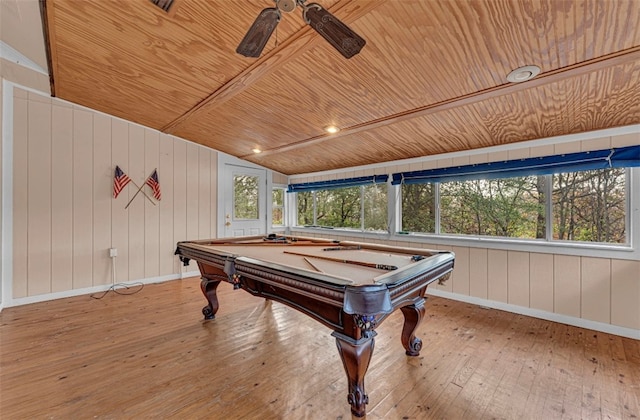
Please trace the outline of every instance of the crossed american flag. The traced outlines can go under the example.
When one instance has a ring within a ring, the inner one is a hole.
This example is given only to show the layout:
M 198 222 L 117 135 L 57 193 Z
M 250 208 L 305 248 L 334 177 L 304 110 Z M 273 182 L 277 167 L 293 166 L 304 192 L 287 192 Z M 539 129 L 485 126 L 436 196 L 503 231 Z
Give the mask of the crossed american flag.
M 150 176 L 146 179 L 144 184 L 140 187 L 117 165 L 114 172 L 113 197 L 117 198 L 121 191 L 131 182 L 138 187 L 138 191 L 136 193 L 131 199 L 125 208 L 125 210 L 146 184 L 153 190 L 153 196 L 157 201 L 161 200 L 161 193 L 157 169 L 155 169 Z M 154 205 L 156 204 L 150 200 Z M 146 196 L 146 193 L 142 193 Z

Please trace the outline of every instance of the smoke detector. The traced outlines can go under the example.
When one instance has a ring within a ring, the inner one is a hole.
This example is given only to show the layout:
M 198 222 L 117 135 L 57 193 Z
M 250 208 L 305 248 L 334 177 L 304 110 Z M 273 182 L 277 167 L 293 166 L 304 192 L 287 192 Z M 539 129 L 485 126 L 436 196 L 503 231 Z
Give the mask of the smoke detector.
M 511 71 L 506 77 L 509 82 L 514 83 L 518 83 L 530 80 L 535 77 L 539 74 L 541 70 L 538 66 L 531 65 L 520 67 Z

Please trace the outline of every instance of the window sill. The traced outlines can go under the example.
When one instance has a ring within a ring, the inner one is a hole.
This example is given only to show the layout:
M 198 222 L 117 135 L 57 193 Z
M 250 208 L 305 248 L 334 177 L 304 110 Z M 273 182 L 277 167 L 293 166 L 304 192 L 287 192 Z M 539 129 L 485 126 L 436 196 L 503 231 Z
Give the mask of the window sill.
M 410 244 L 427 244 L 434 247 L 441 248 L 452 246 L 541 253 L 631 260 L 640 260 L 640 250 L 636 249 L 629 245 L 596 244 L 581 242 L 570 242 L 514 239 L 444 235 L 416 234 L 391 234 L 381 231 L 375 232 L 334 228 L 304 227 L 291 227 L 291 232 L 324 234 L 338 237 L 354 237 L 364 240 L 387 241 L 394 242 L 401 241 Z

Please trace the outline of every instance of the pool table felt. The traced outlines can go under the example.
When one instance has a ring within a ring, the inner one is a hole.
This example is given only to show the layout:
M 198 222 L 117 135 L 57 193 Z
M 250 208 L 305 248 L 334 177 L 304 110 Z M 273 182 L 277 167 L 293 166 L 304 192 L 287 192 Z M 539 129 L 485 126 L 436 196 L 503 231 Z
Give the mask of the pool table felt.
M 224 253 L 242 257 L 246 257 L 318 273 L 306 260 L 304 256 L 288 254 L 285 251 L 311 255 L 307 259 L 316 267 L 324 273 L 338 278 L 350 280 L 352 285 L 373 284 L 376 278 L 394 272 L 352 264 L 321 259 L 312 257 L 312 255 L 371 263 L 397 266 L 399 269 L 414 263 L 411 259 L 412 255 L 365 249 L 353 250 L 325 251 L 322 249 L 333 247 L 332 244 L 318 244 L 318 246 L 298 246 L 290 244 L 270 244 L 263 246 L 232 244 L 216 244 L 199 246 L 216 253 Z

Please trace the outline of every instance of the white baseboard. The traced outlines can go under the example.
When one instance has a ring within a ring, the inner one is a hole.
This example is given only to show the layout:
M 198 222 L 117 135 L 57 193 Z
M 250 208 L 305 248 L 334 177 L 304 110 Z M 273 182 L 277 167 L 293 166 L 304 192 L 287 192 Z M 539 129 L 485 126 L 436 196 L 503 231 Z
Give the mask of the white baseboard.
M 180 278 L 199 277 L 201 277 L 201 275 L 200 271 L 196 270 L 197 271 L 184 272 L 182 273 Z
M 427 289 L 427 294 L 500 310 L 546 320 L 630 338 L 640 340 L 640 330 L 603 323 L 565 315 L 489 300 L 435 289 Z M 109 289 L 113 284 L 106 284 L 87 288 L 78 289 L 26 297 L 3 302 L 3 308 L 89 294 L 101 292 Z M 140 283 L 147 284 L 159 283 L 167 281 L 192 277 L 200 277 L 200 271 L 192 271 L 171 275 L 148 278 L 120 284 Z
M 3 308 L 24 305 L 34 303 L 65 298 L 102 292 L 111 288 L 113 284 L 105 284 L 91 287 L 44 294 L 8 300 L 3 303 Z M 189 277 L 200 277 L 199 271 L 168 275 L 117 283 L 116 285 L 130 285 L 136 283 L 149 284 L 160 283 L 172 280 L 188 278 Z
M 487 307 L 550 321 L 602 332 L 634 339 L 640 340 L 640 330 L 603 323 L 565 315 L 504 303 L 440 290 L 428 288 L 427 294 Z

